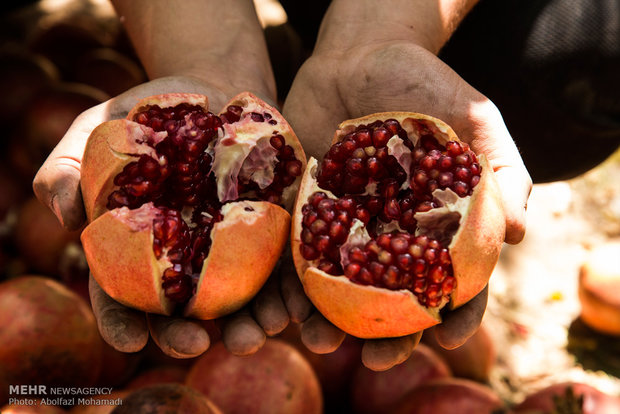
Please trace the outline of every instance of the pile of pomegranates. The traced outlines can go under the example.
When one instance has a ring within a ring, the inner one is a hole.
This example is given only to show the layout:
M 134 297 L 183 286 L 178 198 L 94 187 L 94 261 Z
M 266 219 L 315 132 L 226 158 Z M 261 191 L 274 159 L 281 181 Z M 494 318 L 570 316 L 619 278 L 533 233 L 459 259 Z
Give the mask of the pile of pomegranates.
M 347 333 L 363 338 L 395 337 L 414 333 L 440 322 L 439 310 L 449 303 L 453 308 L 463 305 L 484 288 L 497 261 L 504 237 L 505 223 L 499 192 L 492 168 L 483 155 L 476 155 L 467 144 L 459 140 L 451 128 L 440 120 L 417 113 L 394 112 L 376 114 L 343 122 L 336 133 L 331 147 L 321 162 L 310 158 L 301 184 L 292 225 L 292 245 L 296 268 L 309 298 L 325 317 Z
M 124 304 L 147 312 L 170 314 L 182 307 L 185 315 L 202 319 L 213 319 L 237 310 L 249 301 L 264 284 L 280 255 L 288 236 L 290 216 L 285 208 L 291 208 L 306 164 L 304 152 L 292 130 L 278 111 L 250 93 L 242 93 L 231 100 L 219 115 L 209 112 L 207 97 L 193 94 L 170 94 L 151 97 L 138 102 L 125 119 L 108 121 L 97 127 L 90 136 L 84 154 L 81 173 L 81 188 L 89 224 L 83 232 L 81 238 L 91 271 L 95 279 L 108 295 Z

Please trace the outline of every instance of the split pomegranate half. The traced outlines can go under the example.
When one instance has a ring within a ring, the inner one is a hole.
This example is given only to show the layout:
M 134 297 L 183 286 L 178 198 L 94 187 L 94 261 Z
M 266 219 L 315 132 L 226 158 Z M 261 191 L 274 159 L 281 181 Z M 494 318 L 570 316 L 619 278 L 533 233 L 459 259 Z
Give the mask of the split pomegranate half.
M 374 114 L 340 124 L 331 147 L 320 164 L 311 157 L 303 177 L 292 223 L 292 248 L 296 267 L 308 297 L 325 317 L 347 333 L 363 338 L 395 337 L 414 333 L 440 322 L 439 310 L 447 304 L 457 307 L 467 302 L 484 288 L 497 261 L 504 237 L 505 223 L 498 187 L 491 168 L 483 155 L 476 155 L 466 143 L 460 141 L 451 128 L 440 120 L 417 113 L 393 112 Z
M 148 312 L 168 315 L 183 307 L 185 315 L 202 319 L 213 319 L 237 310 L 249 301 L 264 284 L 280 255 L 288 236 L 290 216 L 286 209 L 291 209 L 306 163 L 305 155 L 293 131 L 278 111 L 249 93 L 242 93 L 230 101 L 219 115 L 209 112 L 207 97 L 193 94 L 169 94 L 150 97 L 138 102 L 125 119 L 104 122 L 93 131 L 87 143 L 81 168 L 81 188 L 89 224 L 81 236 L 92 275 L 106 293 L 121 303 Z

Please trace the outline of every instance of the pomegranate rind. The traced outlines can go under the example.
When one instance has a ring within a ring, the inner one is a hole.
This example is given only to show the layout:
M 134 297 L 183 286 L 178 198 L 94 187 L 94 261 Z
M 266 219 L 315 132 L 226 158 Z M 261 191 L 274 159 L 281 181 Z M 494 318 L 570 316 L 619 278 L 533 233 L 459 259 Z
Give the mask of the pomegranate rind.
M 139 143 L 147 136 L 154 136 L 158 134 L 149 128 L 128 120 L 120 119 L 105 122 L 96 127 L 91 134 L 86 145 L 80 171 L 81 179 L 81 190 L 86 213 L 89 222 L 94 220 L 101 215 L 108 211 L 106 207 L 109 194 L 113 192 L 115 186 L 113 181 L 115 176 L 119 174 L 128 163 L 137 159 L 140 154 L 148 154 L 156 157 L 154 149 L 148 145 Z
M 343 275 L 333 276 L 311 266 L 301 255 L 299 249 L 301 244 L 302 216 L 301 210 L 310 195 L 319 189 L 313 176 L 317 169 L 317 159 L 310 158 L 300 186 L 300 190 L 296 203 L 292 226 L 291 238 L 292 256 L 306 294 L 318 310 L 331 322 L 343 331 L 360 338 L 376 338 L 404 336 L 427 328 L 440 323 L 438 310 L 421 306 L 410 290 L 391 290 L 353 283 Z
M 419 304 L 417 300 L 409 290 L 391 290 L 358 284 L 342 276 L 333 276 L 311 266 L 304 274 L 302 281 L 306 293 L 315 306 L 326 318 L 343 331 L 362 339 L 396 337 L 412 334 L 440 323 L 439 315 L 436 308 L 426 308 Z
M 255 296 L 266 281 L 285 247 L 290 226 L 290 214 L 282 208 L 274 204 L 266 202 L 241 201 L 226 204 L 223 209 L 223 220 L 215 224 L 211 233 L 212 243 L 208 256 L 203 265 L 195 295 L 190 300 L 185 309 L 185 316 L 203 319 L 213 319 L 233 312 L 239 309 Z
M 347 333 L 363 338 L 397 337 L 420 331 L 441 322 L 438 308 L 427 308 L 419 304 L 416 297 L 408 290 L 392 290 L 362 285 L 352 282 L 343 275 L 333 276 L 319 270 L 301 256 L 300 252 L 302 224 L 302 207 L 313 192 L 320 190 L 333 197 L 329 192 L 319 188 L 315 180 L 318 162 L 311 158 L 304 173 L 295 206 L 291 232 L 291 245 L 294 262 L 307 295 L 320 312 L 331 322 Z M 453 236 L 449 246 L 456 286 L 450 297 L 450 308 L 457 308 L 470 300 L 484 289 L 498 260 L 505 233 L 505 219 L 498 185 L 491 166 L 484 155 L 479 155 L 478 160 L 482 168 L 480 180 L 466 202 L 461 202 L 459 228 Z M 451 127 L 438 119 L 427 115 L 407 112 L 383 112 L 341 122 L 331 144 L 341 141 L 345 135 L 355 130 L 358 126 L 391 119 L 397 120 L 415 144 L 420 137 L 417 126 L 421 124 L 428 128 L 442 145 L 451 140 L 461 142 Z
M 620 335 L 620 298 L 618 294 L 620 287 L 620 267 L 618 260 L 620 256 L 620 242 L 610 242 L 592 250 L 580 269 L 578 285 L 578 295 L 581 306 L 581 319 L 589 326 L 595 330 L 609 335 Z
M 494 268 L 499 258 L 505 234 L 505 220 L 499 188 L 491 168 L 484 155 L 479 155 L 478 160 L 482 168 L 480 181 L 474 189 L 468 204 L 468 210 L 462 213 L 459 227 L 448 247 L 456 280 L 456 286 L 451 295 L 450 308 L 456 308 L 466 303 L 482 291 L 487 284 Z
M 85 253 L 92 275 L 102 289 L 111 297 L 120 303 L 146 312 L 166 315 L 170 315 L 174 308 L 174 304 L 166 298 L 162 288 L 161 276 L 164 270 L 172 265 L 167 259 L 156 260 L 153 250 L 153 242 L 152 219 L 140 220 L 138 224 L 119 218 L 118 210 L 125 210 L 129 217 L 135 216 L 135 211 L 124 208 L 110 211 L 102 215 L 86 227 L 82 233 L 81 238 Z

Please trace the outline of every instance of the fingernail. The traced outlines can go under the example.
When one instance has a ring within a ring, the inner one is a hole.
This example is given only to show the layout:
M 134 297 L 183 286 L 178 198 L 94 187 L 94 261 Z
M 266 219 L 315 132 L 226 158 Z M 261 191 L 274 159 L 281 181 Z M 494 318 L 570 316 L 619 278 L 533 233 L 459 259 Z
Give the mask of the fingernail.
M 62 211 L 59 204 L 58 197 L 57 195 L 53 195 L 51 199 L 51 205 L 53 213 L 55 214 L 60 223 L 64 228 L 65 225 L 65 221 L 62 215 Z

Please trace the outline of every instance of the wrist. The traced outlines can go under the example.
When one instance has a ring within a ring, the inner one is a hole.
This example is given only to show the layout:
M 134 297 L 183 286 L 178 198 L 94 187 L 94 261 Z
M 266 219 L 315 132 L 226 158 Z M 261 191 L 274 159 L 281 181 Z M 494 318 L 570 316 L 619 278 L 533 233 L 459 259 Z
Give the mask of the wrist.
M 425 0 L 389 0 L 378 2 L 371 0 L 334 0 L 324 18 L 319 35 L 315 52 L 341 52 L 359 45 L 398 41 L 411 43 L 424 48 L 436 55 L 464 17 L 479 0 L 440 0 L 432 2 Z
M 230 97 L 245 89 L 269 100 L 275 99 L 275 83 L 263 34 L 251 0 L 229 0 L 223 8 L 221 2 L 214 0 L 112 0 L 118 15 L 123 23 L 149 78 L 154 79 L 169 77 L 191 77 L 221 89 Z

